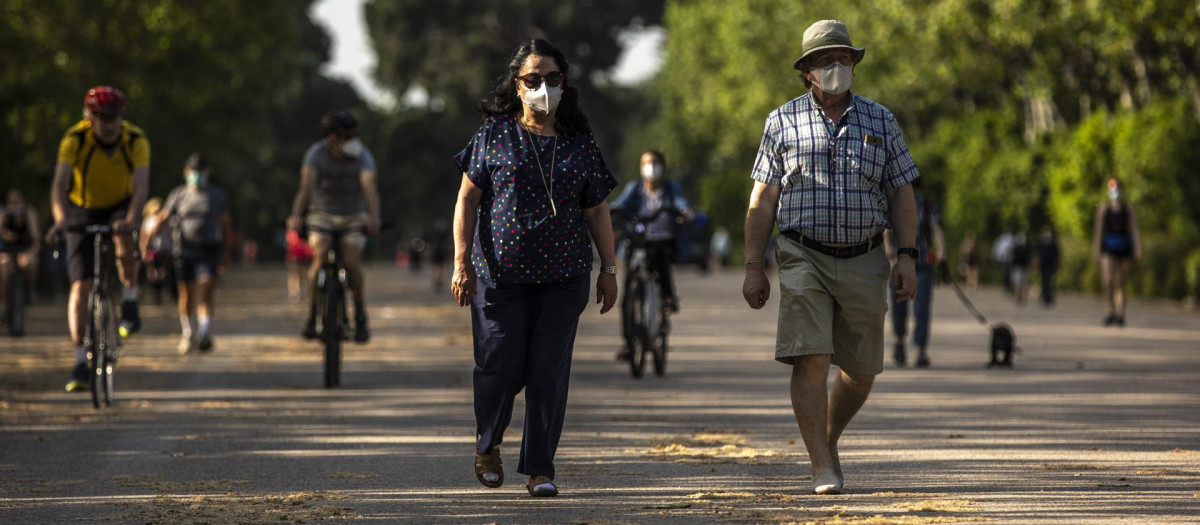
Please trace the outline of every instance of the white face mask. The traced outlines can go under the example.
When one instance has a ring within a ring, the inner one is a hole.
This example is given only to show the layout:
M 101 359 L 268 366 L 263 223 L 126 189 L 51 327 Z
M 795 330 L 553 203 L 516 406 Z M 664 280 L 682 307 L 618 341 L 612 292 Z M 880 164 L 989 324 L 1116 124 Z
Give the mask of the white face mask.
M 851 86 L 853 75 L 853 70 L 852 66 L 845 66 L 839 63 L 835 62 L 826 67 L 812 70 L 816 78 L 816 84 L 824 93 L 832 95 L 837 95 L 845 92 L 849 90 Z
M 342 143 L 341 148 L 341 152 L 345 155 L 352 158 L 357 158 L 361 156 L 364 148 L 359 138 L 355 137 Z
M 561 87 L 550 87 L 546 82 L 542 82 L 541 86 L 536 90 L 527 90 L 523 98 L 524 103 L 537 112 L 547 114 L 555 110 L 561 99 L 562 93 Z
M 1120 190 L 1116 188 L 1111 188 L 1108 193 L 1111 200 L 1119 200 L 1120 196 Z
M 660 164 L 641 165 L 641 174 L 643 179 L 655 182 L 661 180 L 663 173 L 663 168 Z

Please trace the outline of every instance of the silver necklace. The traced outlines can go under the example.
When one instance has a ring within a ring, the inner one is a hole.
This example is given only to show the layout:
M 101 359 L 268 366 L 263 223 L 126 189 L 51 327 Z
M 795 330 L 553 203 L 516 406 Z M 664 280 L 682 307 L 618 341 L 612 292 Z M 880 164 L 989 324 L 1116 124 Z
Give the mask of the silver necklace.
M 552 214 L 556 217 L 557 211 L 553 195 L 553 178 L 557 147 L 557 133 L 554 137 L 552 149 L 552 157 L 550 175 L 548 179 L 541 164 L 540 157 L 540 153 L 536 145 L 536 141 L 532 138 L 532 134 L 527 127 L 523 123 L 519 121 L 520 127 L 523 128 L 528 136 L 528 139 L 535 154 L 535 160 L 542 177 L 543 186 L 546 191 L 552 210 Z

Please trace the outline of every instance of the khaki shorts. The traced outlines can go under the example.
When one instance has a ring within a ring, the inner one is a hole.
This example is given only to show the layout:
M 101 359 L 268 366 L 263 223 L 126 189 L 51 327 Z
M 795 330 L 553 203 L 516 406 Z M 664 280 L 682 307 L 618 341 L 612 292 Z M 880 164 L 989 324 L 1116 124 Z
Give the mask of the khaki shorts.
M 326 233 L 315 230 L 333 230 L 342 231 L 342 244 L 356 247 L 361 250 L 366 245 L 366 235 L 362 232 L 368 218 L 365 213 L 352 215 L 337 215 L 319 211 L 309 211 L 305 220 L 308 231 L 308 242 L 314 246 L 322 239 L 330 236 Z
M 831 363 L 849 372 L 875 376 L 883 370 L 884 318 L 889 306 L 887 290 L 891 269 L 883 249 L 878 248 L 854 258 L 838 259 L 807 248 L 781 235 L 777 243 L 776 255 L 779 271 L 780 301 L 776 353 L 776 360 L 790 365 L 797 356 L 832 353 Z

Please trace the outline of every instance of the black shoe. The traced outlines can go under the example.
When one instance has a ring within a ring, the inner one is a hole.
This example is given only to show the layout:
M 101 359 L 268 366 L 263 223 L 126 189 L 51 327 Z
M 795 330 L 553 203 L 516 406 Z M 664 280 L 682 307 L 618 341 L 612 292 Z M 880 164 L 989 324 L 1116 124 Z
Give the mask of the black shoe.
M 905 366 L 906 362 L 906 356 L 905 347 L 903 343 L 896 343 L 894 348 L 893 357 L 895 363 L 899 366 Z
M 1115 324 L 1119 327 L 1124 327 L 1125 325 L 1125 318 L 1122 316 L 1114 316 L 1114 324 Z
M 930 360 L 924 355 L 919 355 L 915 363 L 916 367 L 921 368 L 930 367 Z
M 89 367 L 86 362 L 79 362 L 74 369 L 66 386 L 66 391 L 71 392 L 82 390 L 87 390 L 90 386 L 90 380 L 91 376 Z
M 310 340 L 314 340 L 318 338 L 319 334 L 316 327 L 316 322 L 314 318 L 309 318 L 306 322 L 303 329 L 301 334 L 304 339 Z
M 204 333 L 199 338 L 197 344 L 197 349 L 201 352 L 211 352 L 213 348 L 213 342 L 212 338 L 210 334 Z
M 1116 321 L 1117 317 L 1115 315 L 1109 314 L 1103 321 L 1103 326 L 1108 327 L 1108 326 L 1112 326 Z
M 118 332 L 121 337 L 127 338 L 136 335 L 140 330 L 141 326 L 141 322 L 139 314 L 138 302 L 135 298 L 134 300 L 124 300 L 121 309 L 121 320 Z
M 365 315 L 356 316 L 355 323 L 354 342 L 361 344 L 368 342 L 370 338 L 370 333 Z

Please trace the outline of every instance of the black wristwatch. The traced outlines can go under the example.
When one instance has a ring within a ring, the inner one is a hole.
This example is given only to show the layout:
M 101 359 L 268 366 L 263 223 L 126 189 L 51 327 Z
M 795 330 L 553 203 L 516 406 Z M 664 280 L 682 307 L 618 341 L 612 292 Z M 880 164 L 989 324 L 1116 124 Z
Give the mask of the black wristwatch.
M 897 255 L 909 255 L 915 262 L 918 258 L 919 252 L 916 248 L 910 247 L 904 247 L 897 250 Z

